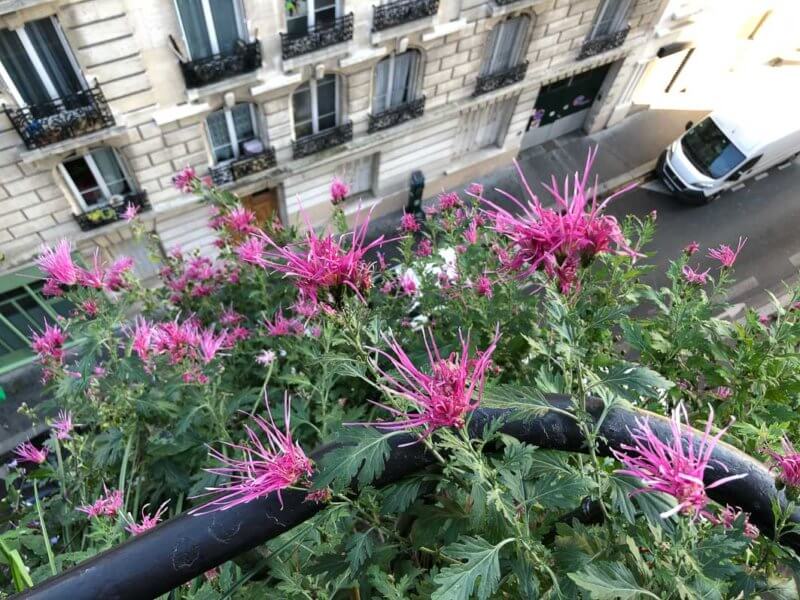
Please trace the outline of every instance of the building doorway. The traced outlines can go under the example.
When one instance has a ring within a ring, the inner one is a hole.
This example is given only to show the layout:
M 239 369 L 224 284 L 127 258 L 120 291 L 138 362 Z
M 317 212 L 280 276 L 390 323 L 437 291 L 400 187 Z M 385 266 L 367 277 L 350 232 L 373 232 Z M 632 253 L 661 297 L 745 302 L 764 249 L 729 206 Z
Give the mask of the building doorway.
M 280 220 L 280 213 L 278 209 L 279 204 L 277 188 L 271 188 L 262 190 L 242 198 L 242 204 L 256 215 L 258 224 L 262 225 L 276 217 Z
M 581 128 L 586 120 L 589 110 L 597 98 L 611 65 L 609 64 L 571 76 L 544 86 L 540 90 L 534 107 L 528 121 L 522 143 L 522 150 Z

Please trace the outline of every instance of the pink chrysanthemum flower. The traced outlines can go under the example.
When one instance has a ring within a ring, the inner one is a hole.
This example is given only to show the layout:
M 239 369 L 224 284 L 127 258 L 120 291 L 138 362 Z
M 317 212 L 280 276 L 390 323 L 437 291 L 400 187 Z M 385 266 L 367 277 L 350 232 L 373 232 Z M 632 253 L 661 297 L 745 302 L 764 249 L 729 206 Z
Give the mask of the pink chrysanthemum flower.
M 672 438 L 666 442 L 655 434 L 646 420 L 637 418 L 637 426 L 631 434 L 634 441 L 633 445 L 622 444 L 619 450 L 612 449 L 612 454 L 626 467 L 616 472 L 640 479 L 644 487 L 632 493 L 643 493 L 662 492 L 677 499 L 675 507 L 661 514 L 662 519 L 680 513 L 696 518 L 706 515 L 705 507 L 710 501 L 706 491 L 747 476 L 746 472 L 721 478 L 706 486 L 704 475 L 709 466 L 714 449 L 727 428 L 722 429 L 712 438 L 713 410 L 709 416 L 704 432 L 699 438 L 691 429 L 685 407 L 681 403 L 673 412 L 670 425 Z
M 264 258 L 266 244 L 261 238 L 250 236 L 246 240 L 236 247 L 235 251 L 240 260 L 247 263 L 263 268 L 267 267 L 267 263 Z
M 124 221 L 128 222 L 128 223 L 135 219 L 139 213 L 140 209 L 139 207 L 130 202 L 127 203 L 125 211 L 121 215 Z
M 505 270 L 515 272 L 519 278 L 524 278 L 541 269 L 557 281 L 562 292 L 566 293 L 578 287 L 578 269 L 588 265 L 596 255 L 614 252 L 627 255 L 634 259 L 640 256 L 627 242 L 617 221 L 613 216 L 601 214 L 605 207 L 618 196 L 629 190 L 632 185 L 614 193 L 601 203 L 597 203 L 597 186 L 590 187 L 589 176 L 596 153 L 596 149 L 589 152 L 583 174 L 576 173 L 570 190 L 570 178 L 565 179 L 562 192 L 553 176 L 550 185 L 544 186 L 556 201 L 556 208 L 545 208 L 531 189 L 519 165 L 515 162 L 522 184 L 529 198 L 526 204 L 506 192 L 500 192 L 519 208 L 513 213 L 489 201 L 483 201 L 491 209 L 483 211 L 495 231 L 510 242 L 510 246 L 502 265 Z
M 478 239 L 478 232 L 477 228 L 478 226 L 476 221 L 472 220 L 467 228 L 463 234 L 465 240 L 471 245 L 477 244 Z
M 20 444 L 15 448 L 14 452 L 18 460 L 41 465 L 46 461 L 49 451 L 47 447 L 38 448 L 30 442 L 25 442 Z
M 774 464 L 779 470 L 779 477 L 782 482 L 790 487 L 796 488 L 800 487 L 800 455 L 788 439 L 784 437 L 781 442 L 782 446 L 782 453 L 776 452 L 768 448 L 764 450 L 772 459 Z
M 272 350 L 265 349 L 260 352 L 256 357 L 255 362 L 260 365 L 264 366 L 268 366 L 273 363 L 276 357 L 276 353 Z
M 32 340 L 32 349 L 37 352 L 39 358 L 45 361 L 50 360 L 61 363 L 64 357 L 64 353 L 63 346 L 66 342 L 67 338 L 65 334 L 58 325 L 51 325 L 45 321 L 45 331 L 41 334 L 33 333 Z
M 731 247 L 726 244 L 722 244 L 717 248 L 709 250 L 707 256 L 720 262 L 722 268 L 731 268 L 735 262 L 740 252 L 743 248 L 747 241 L 747 238 L 740 237 L 738 243 L 737 249 L 734 251 Z
M 698 242 L 692 240 L 688 245 L 684 247 L 683 251 L 687 256 L 691 256 L 698 252 L 700 248 Z
M 722 512 L 718 515 L 717 522 L 727 528 L 731 528 L 738 519 L 744 514 L 743 527 L 743 534 L 750 539 L 757 539 L 760 534 L 758 527 L 749 522 L 749 513 L 743 513 L 742 509 L 731 507 L 730 505 L 726 505 Z
M 415 251 L 416 256 L 421 258 L 430 256 L 432 254 L 433 250 L 432 242 L 427 238 L 423 238 L 419 243 Z
M 99 310 L 99 306 L 96 300 L 92 299 L 86 299 L 81 304 L 81 308 L 85 315 L 90 317 L 94 317 L 98 314 Z
M 55 433 L 58 440 L 66 440 L 71 439 L 71 433 L 74 427 L 73 420 L 71 412 L 61 410 L 58 415 L 58 419 L 54 420 L 51 425 L 52 428 Z
M 96 518 L 100 516 L 104 516 L 111 517 L 115 516 L 122 507 L 123 503 L 123 498 L 121 490 L 114 490 L 110 492 L 104 483 L 104 495 L 100 497 L 91 505 L 85 505 L 77 508 L 78 511 L 83 512 L 90 518 Z
M 350 186 L 344 181 L 338 177 L 334 177 L 331 182 L 330 187 L 330 191 L 331 203 L 335 206 L 344 201 L 350 195 Z
M 438 200 L 438 210 L 443 211 L 451 209 L 461 207 L 461 200 L 457 192 L 444 192 L 439 195 Z
M 301 335 L 304 331 L 304 325 L 297 319 L 289 319 L 284 316 L 282 309 L 279 308 L 276 312 L 272 321 L 265 320 L 265 324 L 269 335 L 277 337 L 284 336 Z
M 707 284 L 708 278 L 709 270 L 703 271 L 704 272 L 697 271 L 686 264 L 682 269 L 682 273 L 685 280 L 690 284 L 703 285 Z
M 132 331 L 128 330 L 128 335 L 132 341 L 131 348 L 134 353 L 143 361 L 147 361 L 150 356 L 151 346 L 154 336 L 154 327 L 144 317 L 136 316 L 135 325 Z
M 724 400 L 728 399 L 733 396 L 733 391 L 730 387 L 724 386 L 719 386 L 713 390 L 713 394 L 718 398 Z
M 436 429 L 442 427 L 460 427 L 464 425 L 466 415 L 479 406 L 486 378 L 486 373 L 500 335 L 498 331 L 487 349 L 477 353 L 477 358 L 469 358 L 469 337 L 460 336 L 461 347 L 460 352 L 453 352 L 447 359 L 441 356 L 431 334 L 424 335 L 430 369 L 430 373 L 419 370 L 395 339 L 387 340 L 391 354 L 381 350 L 376 350 L 398 373 L 394 376 L 382 369 L 377 369 L 386 383 L 382 386 L 386 392 L 409 401 L 415 408 L 416 412 L 405 412 L 384 404 L 374 403 L 400 419 L 392 422 L 376 422 L 368 424 L 384 430 L 406 430 L 423 428 L 422 437 L 427 437 Z
M 188 193 L 192 191 L 194 186 L 194 183 L 197 178 L 196 172 L 194 168 L 187 166 L 179 172 L 173 177 L 173 185 L 179 190 L 184 193 Z
M 212 448 L 208 454 L 222 465 L 205 471 L 228 480 L 221 486 L 207 488 L 208 494 L 217 496 L 211 502 L 191 510 L 189 514 L 205 514 L 219 510 L 226 510 L 276 492 L 282 505 L 281 491 L 295 484 L 305 477 L 310 477 L 313 471 L 311 462 L 299 444 L 293 440 L 290 429 L 290 404 L 287 396 L 284 401 L 284 416 L 285 430 L 281 431 L 275 424 L 267 403 L 268 421 L 255 415 L 250 416 L 267 441 L 263 443 L 255 429 L 245 425 L 248 440 L 242 444 L 223 444 L 233 451 L 241 451 L 243 458 L 232 458 Z
M 403 213 L 400 224 L 400 229 L 404 232 L 408 233 L 415 232 L 419 231 L 420 226 L 414 214 L 412 213 Z
M 224 218 L 224 222 L 228 228 L 235 232 L 248 234 L 257 231 L 255 224 L 257 219 L 256 214 L 244 207 L 238 205 L 228 213 Z
M 149 504 L 144 505 L 141 512 L 141 521 L 137 523 L 130 515 L 128 516 L 129 524 L 124 528 L 135 537 L 155 527 L 162 519 L 162 517 L 168 508 L 169 499 L 161 505 L 153 515 L 146 514 L 145 511 L 148 508 Z
M 479 296 L 483 296 L 487 298 L 492 298 L 493 294 L 493 289 L 492 282 L 486 274 L 482 274 L 478 279 L 475 284 L 475 291 Z
M 466 192 L 470 195 L 479 198 L 482 196 L 484 189 L 484 185 L 479 183 L 473 182 L 467 187 Z
M 416 296 L 419 292 L 418 282 L 415 276 L 409 272 L 405 272 L 400 278 L 398 282 L 398 287 L 403 294 L 407 296 Z
M 78 283 L 79 268 L 77 267 L 72 258 L 72 248 L 70 242 L 66 240 L 60 240 L 53 249 L 43 245 L 40 254 L 35 261 L 37 265 L 56 285 L 64 285 L 69 286 Z
M 220 350 L 228 348 L 228 333 L 226 330 L 216 334 L 212 326 L 201 331 L 198 337 L 198 349 L 201 360 L 204 364 L 208 364 L 216 357 Z

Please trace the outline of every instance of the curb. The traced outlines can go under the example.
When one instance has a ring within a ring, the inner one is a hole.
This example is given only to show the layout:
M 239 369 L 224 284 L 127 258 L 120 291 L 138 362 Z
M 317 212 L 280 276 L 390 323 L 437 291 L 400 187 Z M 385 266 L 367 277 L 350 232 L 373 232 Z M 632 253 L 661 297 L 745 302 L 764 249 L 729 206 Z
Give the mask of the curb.
M 608 195 L 633 183 L 640 183 L 654 179 L 654 172 L 657 162 L 657 158 L 636 167 L 618 176 L 612 178 L 602 183 L 598 187 L 598 196 Z

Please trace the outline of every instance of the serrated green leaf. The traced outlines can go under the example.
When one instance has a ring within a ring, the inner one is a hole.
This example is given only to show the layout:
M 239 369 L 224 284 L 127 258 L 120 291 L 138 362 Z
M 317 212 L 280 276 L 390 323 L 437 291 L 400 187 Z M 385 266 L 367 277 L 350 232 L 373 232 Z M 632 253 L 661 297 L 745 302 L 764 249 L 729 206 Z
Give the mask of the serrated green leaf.
M 321 460 L 319 465 L 318 474 L 314 481 L 315 490 L 330 487 L 339 492 L 347 488 L 356 477 L 359 486 L 365 486 L 381 475 L 390 452 L 388 439 L 397 433 L 383 434 L 373 428 L 359 428 L 345 431 L 338 440 L 342 445 L 326 454 Z
M 419 495 L 423 483 L 432 479 L 427 476 L 410 476 L 399 482 L 385 488 L 384 497 L 380 510 L 381 514 L 392 514 L 404 512 L 410 507 Z
M 502 547 L 514 539 L 507 538 L 495 546 L 482 538 L 467 536 L 461 541 L 447 546 L 444 550 L 445 555 L 467 562 L 449 566 L 441 570 L 434 579 L 434 583 L 438 586 L 430 600 L 470 600 L 474 590 L 479 600 L 486 600 L 496 591 L 500 578 L 499 554 Z
M 350 537 L 347 543 L 347 556 L 351 573 L 357 574 L 361 567 L 370 557 L 374 549 L 374 539 L 371 535 L 371 530 L 364 532 L 357 532 Z
M 658 600 L 658 596 L 641 587 L 636 581 L 630 570 L 624 564 L 597 561 L 587 566 L 577 573 L 570 573 L 569 577 L 581 588 L 588 591 L 593 600 L 632 600 L 642 597 L 656 598 Z
M 606 372 L 596 373 L 599 380 L 589 387 L 603 386 L 620 397 L 634 400 L 641 396 L 652 395 L 655 390 L 663 390 L 671 388 L 675 385 L 658 373 L 644 366 L 624 362 L 608 368 Z

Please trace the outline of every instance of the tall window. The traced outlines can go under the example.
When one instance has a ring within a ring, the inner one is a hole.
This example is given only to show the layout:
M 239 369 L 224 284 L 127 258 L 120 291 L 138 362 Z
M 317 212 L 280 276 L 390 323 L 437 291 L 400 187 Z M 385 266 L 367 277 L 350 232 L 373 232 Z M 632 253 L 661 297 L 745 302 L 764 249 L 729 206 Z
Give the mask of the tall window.
M 110 148 L 100 148 L 80 157 L 63 162 L 60 166 L 61 172 L 70 188 L 84 210 L 92 210 L 109 204 L 115 196 L 124 196 L 134 191 L 135 187 L 123 163 L 115 150 Z
M 338 112 L 339 84 L 337 76 L 332 73 L 318 80 L 311 80 L 299 86 L 292 96 L 295 136 L 298 139 L 336 127 L 338 120 Z
M 606 36 L 614 33 L 620 30 L 624 25 L 631 4 L 631 0 L 605 0 L 596 13 L 594 23 L 589 37 L 592 39 Z
M 390 108 L 402 105 L 415 99 L 420 65 L 420 53 L 414 49 L 400 54 L 394 54 L 381 60 L 376 67 L 372 109 L 374 114 L 380 113 Z
M 485 57 L 481 69 L 481 76 L 489 75 L 503 72 L 517 65 L 521 60 L 525 49 L 524 45 L 527 34 L 530 19 L 525 15 L 500 22 L 491 32 L 487 44 L 488 52 Z
M 252 104 L 243 103 L 212 113 L 206 120 L 210 143 L 215 162 L 219 163 L 238 158 L 243 155 L 256 154 L 263 150 L 263 145 L 259 139 L 255 108 Z
M 29 22 L 17 30 L 0 29 L 0 61 L 4 77 L 13 85 L 12 94 L 20 105 L 37 105 L 77 93 L 84 88 L 84 81 L 72 52 L 55 17 L 50 17 Z
M 306 34 L 311 28 L 324 29 L 332 26 L 339 15 L 340 7 L 337 0 L 286 0 L 285 5 L 287 13 L 287 30 L 290 35 L 300 36 Z
M 239 0 L 176 0 L 179 15 L 190 58 L 194 60 L 208 57 L 217 54 L 232 54 L 238 42 L 246 37 L 244 27 L 243 11 Z

